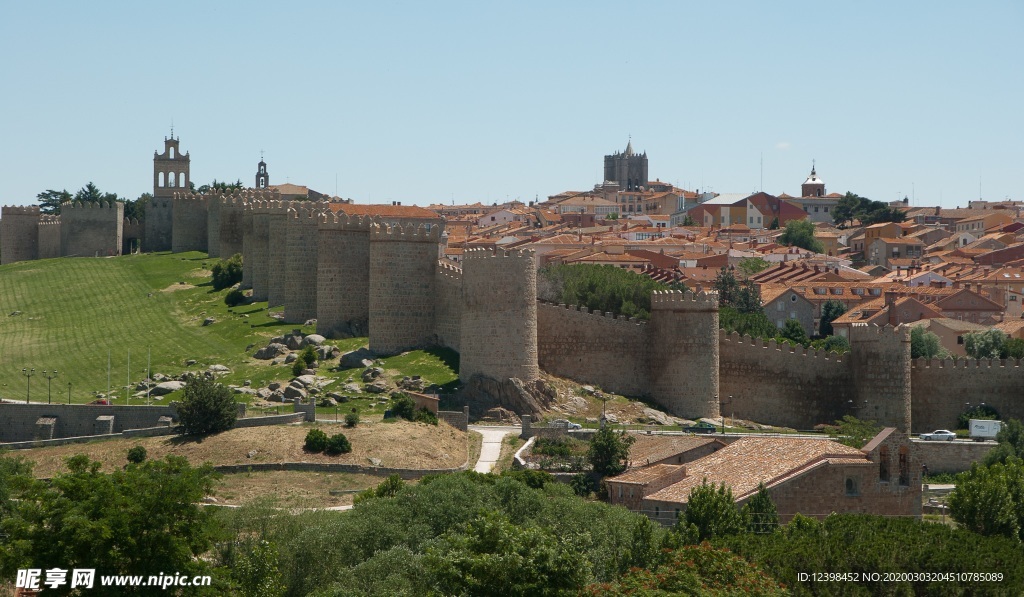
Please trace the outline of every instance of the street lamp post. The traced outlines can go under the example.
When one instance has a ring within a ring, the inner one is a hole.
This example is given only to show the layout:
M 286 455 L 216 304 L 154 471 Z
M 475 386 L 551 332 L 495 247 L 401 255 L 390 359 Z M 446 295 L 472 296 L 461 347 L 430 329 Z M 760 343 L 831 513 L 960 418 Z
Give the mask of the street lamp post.
M 71 402 L 72 382 L 68 381 L 68 403 L 70 406 Z
M 31 369 L 23 368 L 22 373 L 27 379 L 27 383 L 26 404 L 30 403 L 30 382 L 31 378 L 35 373 L 34 367 Z
M 44 370 L 43 373 L 44 378 L 46 378 L 48 382 L 48 404 L 52 403 L 51 402 L 51 385 L 52 379 L 58 377 L 58 371 L 54 370 L 51 372 Z

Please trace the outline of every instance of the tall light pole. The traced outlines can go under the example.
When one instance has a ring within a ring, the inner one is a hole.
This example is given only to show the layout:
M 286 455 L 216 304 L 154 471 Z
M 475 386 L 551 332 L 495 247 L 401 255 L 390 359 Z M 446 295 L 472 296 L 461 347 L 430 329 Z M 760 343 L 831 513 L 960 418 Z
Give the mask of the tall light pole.
M 52 403 L 51 402 L 51 385 L 52 379 L 58 377 L 58 371 L 54 370 L 51 372 L 44 370 L 43 373 L 44 378 L 46 378 L 48 382 L 48 404 Z
M 70 406 L 71 402 L 71 398 L 72 382 L 68 381 L 68 403 Z
M 34 367 L 31 369 L 23 368 L 22 372 L 25 377 L 26 375 L 27 381 L 27 385 L 26 404 L 30 403 L 30 382 L 31 378 L 35 373 Z

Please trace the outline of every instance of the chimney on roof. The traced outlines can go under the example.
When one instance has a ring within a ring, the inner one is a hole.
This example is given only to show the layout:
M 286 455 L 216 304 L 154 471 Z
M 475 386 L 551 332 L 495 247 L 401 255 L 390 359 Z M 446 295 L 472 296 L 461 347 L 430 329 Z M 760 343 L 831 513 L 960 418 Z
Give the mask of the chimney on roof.
M 818 265 L 816 264 L 815 263 L 814 268 L 815 273 L 820 273 L 820 270 Z
M 940 216 L 940 210 L 941 210 L 940 206 L 936 206 L 935 209 L 935 216 Z

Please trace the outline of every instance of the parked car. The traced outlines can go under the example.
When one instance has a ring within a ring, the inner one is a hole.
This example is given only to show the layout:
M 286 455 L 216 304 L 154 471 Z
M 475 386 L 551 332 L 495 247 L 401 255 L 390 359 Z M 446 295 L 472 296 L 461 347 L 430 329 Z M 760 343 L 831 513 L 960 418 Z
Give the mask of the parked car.
M 551 420 L 551 424 L 557 426 L 563 426 L 570 430 L 578 430 L 582 429 L 582 425 L 564 419 Z
M 716 427 L 713 425 L 705 421 L 699 421 L 694 426 L 686 427 L 682 430 L 684 431 L 696 434 L 711 434 L 716 431 Z
M 956 439 L 956 435 L 954 432 L 947 430 L 937 430 L 930 433 L 923 433 L 919 435 L 919 438 L 925 441 L 952 441 Z

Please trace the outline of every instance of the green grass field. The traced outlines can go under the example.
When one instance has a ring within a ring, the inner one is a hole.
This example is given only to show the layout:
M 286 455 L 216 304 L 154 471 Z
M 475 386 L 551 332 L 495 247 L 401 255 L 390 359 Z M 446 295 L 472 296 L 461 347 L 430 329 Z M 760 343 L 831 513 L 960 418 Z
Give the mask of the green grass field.
M 227 290 L 213 292 L 208 269 L 215 262 L 202 253 L 132 255 L 114 258 L 68 258 L 23 262 L 0 267 L 0 398 L 24 401 L 28 382 L 21 369 L 36 369 L 31 381 L 31 401 L 47 401 L 47 382 L 42 371 L 59 371 L 58 377 L 50 382 L 53 402 L 67 402 L 69 381 L 73 403 L 90 402 L 97 392 L 107 393 L 108 358 L 110 354 L 110 388 L 117 396 L 116 403 L 123 404 L 128 379 L 133 386 L 146 377 L 147 358 L 151 358 L 151 371 L 171 375 L 220 363 L 232 369 L 221 381 L 238 384 L 249 378 L 255 388 L 270 381 L 291 379 L 291 366 L 275 366 L 251 359 L 247 345 L 263 346 L 271 338 L 299 326 L 280 323 L 268 315 L 265 302 L 229 308 L 223 302 Z M 443 352 L 414 351 L 385 361 L 384 366 L 406 375 L 420 375 L 436 384 L 449 384 L 457 378 L 452 355 Z M 345 351 L 366 344 L 366 338 L 331 341 Z M 321 370 L 320 374 L 346 378 L 354 373 Z M 216 318 L 214 325 L 202 326 L 205 317 Z M 197 359 L 197 365 L 186 368 L 186 360 Z

